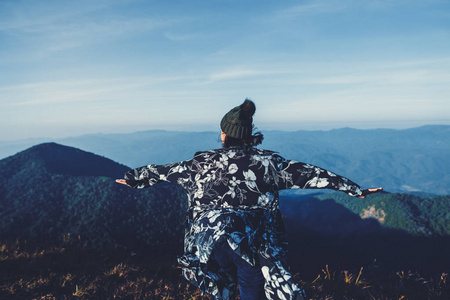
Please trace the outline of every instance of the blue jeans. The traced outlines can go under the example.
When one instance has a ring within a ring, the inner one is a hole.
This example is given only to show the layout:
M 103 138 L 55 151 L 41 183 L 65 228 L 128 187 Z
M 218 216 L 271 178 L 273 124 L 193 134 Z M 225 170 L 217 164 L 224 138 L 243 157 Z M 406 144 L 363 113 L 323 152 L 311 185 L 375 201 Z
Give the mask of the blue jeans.
M 254 266 L 251 265 L 240 257 L 234 252 L 226 241 L 225 242 L 216 244 L 213 251 L 212 256 L 221 267 L 229 272 L 236 272 L 239 288 L 241 300 L 258 300 L 265 299 L 264 288 L 264 280 L 259 263 Z

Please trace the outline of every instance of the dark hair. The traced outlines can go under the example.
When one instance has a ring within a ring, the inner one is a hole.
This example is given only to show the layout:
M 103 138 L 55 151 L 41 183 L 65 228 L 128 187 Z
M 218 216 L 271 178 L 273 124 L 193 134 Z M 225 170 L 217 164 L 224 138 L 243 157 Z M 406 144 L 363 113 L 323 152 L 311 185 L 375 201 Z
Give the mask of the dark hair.
M 253 147 L 259 144 L 261 144 L 264 138 L 262 133 L 258 131 L 257 131 L 249 137 L 248 138 L 240 139 L 234 138 L 227 135 L 225 136 L 225 140 L 222 147 L 227 148 L 235 146 L 252 147 Z M 253 126 L 252 131 L 256 131 L 256 127 Z

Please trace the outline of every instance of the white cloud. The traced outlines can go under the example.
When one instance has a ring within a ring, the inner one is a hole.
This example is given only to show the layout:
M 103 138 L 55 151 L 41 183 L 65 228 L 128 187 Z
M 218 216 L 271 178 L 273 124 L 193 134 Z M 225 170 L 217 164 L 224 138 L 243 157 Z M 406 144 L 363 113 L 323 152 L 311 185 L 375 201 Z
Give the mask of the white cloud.
M 42 8 L 37 5 L 19 5 L 9 10 L 9 14 L 0 22 L 0 30 L 12 36 L 17 40 L 21 40 L 32 44 L 34 52 L 39 51 L 45 51 L 40 54 L 47 54 L 58 51 L 107 42 L 120 38 L 145 33 L 189 21 L 191 18 L 181 18 L 161 16 L 154 16 L 150 17 L 139 15 L 130 15 L 116 9 L 110 10 L 110 7 L 122 1 L 107 2 L 107 1 L 80 3 L 76 0 L 77 6 L 71 2 L 63 2 L 69 7 L 63 7 L 56 2 L 55 8 L 48 4 Z
M 279 18 L 286 18 L 295 17 L 300 15 L 320 13 L 325 13 L 339 11 L 342 7 L 341 1 L 338 1 L 331 3 L 328 1 L 316 1 L 309 4 L 302 4 L 289 7 L 285 9 L 279 11 L 275 13 L 275 16 Z
M 170 32 L 166 32 L 164 35 L 166 38 L 172 41 L 186 41 L 194 39 L 198 37 L 198 35 L 193 33 L 186 34 L 182 34 Z
M 384 85 L 420 84 L 421 85 L 439 83 L 450 83 L 450 72 L 441 70 L 425 69 L 420 70 L 406 71 L 392 71 L 375 73 L 365 73 L 354 75 L 349 75 L 343 74 L 330 77 L 323 77 L 304 81 L 303 84 L 342 84 L 346 85 L 357 84 Z
M 105 8 L 112 4 L 105 1 L 78 1 L 74 2 L 70 1 L 51 1 L 41 2 L 19 1 L 9 2 L 5 1 L 0 3 L 0 12 L 1 16 L 0 21 L 0 31 L 11 31 L 26 32 L 35 28 L 45 27 L 47 25 L 64 21 L 100 10 Z
M 119 101 L 126 98 L 131 94 L 141 94 L 141 97 L 148 97 L 162 89 L 166 85 L 178 85 L 196 80 L 196 77 L 188 76 L 160 77 L 144 76 L 142 77 L 116 78 L 102 79 L 92 79 L 72 80 L 41 82 L 0 87 L 0 98 L 3 99 L 2 106 L 6 105 L 11 106 L 37 106 L 47 104 L 61 104 L 106 101 Z
M 219 71 L 211 73 L 208 77 L 210 82 L 227 80 L 244 79 L 252 79 L 252 78 L 266 75 L 273 74 L 273 71 L 266 71 L 266 70 L 250 68 L 237 67 L 233 68 L 227 70 Z
M 263 17 L 257 19 L 263 22 L 278 22 L 288 20 L 294 18 L 305 17 L 309 17 L 313 15 L 335 13 L 340 12 L 349 7 L 352 7 L 351 1 L 345 0 L 336 1 L 322 0 L 315 1 L 307 1 L 303 3 L 283 8 L 283 9 L 276 10 L 269 14 Z

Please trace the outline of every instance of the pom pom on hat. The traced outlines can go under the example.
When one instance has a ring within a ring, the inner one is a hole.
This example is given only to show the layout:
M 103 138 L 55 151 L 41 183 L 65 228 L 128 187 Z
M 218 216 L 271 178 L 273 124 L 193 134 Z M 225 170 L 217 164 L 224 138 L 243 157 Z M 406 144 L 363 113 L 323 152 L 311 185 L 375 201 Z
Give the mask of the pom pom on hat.
M 253 116 L 255 112 L 256 108 L 254 103 L 251 100 L 247 99 L 239 106 L 237 106 L 232 109 L 222 118 L 221 125 L 221 130 L 227 135 L 234 138 L 241 139 L 245 139 L 250 137 L 252 133 L 253 125 Z

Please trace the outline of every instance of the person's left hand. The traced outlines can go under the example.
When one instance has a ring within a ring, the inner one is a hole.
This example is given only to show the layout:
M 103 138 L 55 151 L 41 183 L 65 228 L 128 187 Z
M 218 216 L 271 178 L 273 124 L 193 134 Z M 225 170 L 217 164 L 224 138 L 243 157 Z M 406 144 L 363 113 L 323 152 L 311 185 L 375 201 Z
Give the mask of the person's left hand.
M 367 189 L 362 191 L 362 196 L 361 194 L 360 198 L 364 198 L 368 195 L 382 191 L 383 189 L 384 188 L 381 187 L 377 188 Z

